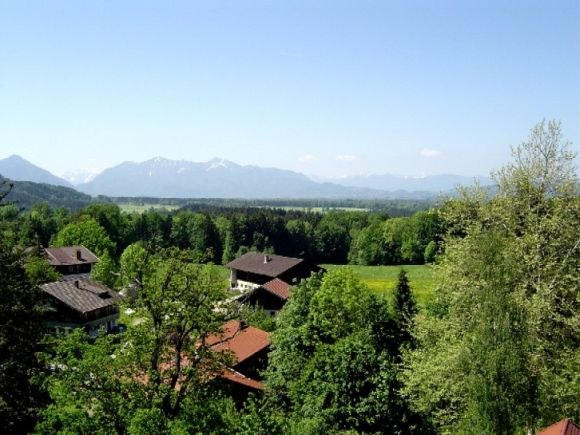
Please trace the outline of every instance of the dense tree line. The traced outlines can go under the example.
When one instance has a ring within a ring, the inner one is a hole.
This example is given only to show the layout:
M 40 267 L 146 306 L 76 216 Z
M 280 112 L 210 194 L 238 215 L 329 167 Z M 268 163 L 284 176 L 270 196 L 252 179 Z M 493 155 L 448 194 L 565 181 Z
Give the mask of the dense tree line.
M 385 212 L 392 216 L 408 216 L 418 211 L 429 209 L 435 204 L 436 200 L 388 199 L 238 199 L 216 198 L 167 198 L 115 197 L 97 196 L 96 202 L 113 202 L 119 204 L 135 204 L 144 206 L 155 205 L 186 207 L 192 211 L 222 210 L 228 208 L 276 208 L 314 211 L 318 210 L 327 211 L 334 209 L 354 209 Z
M 437 210 L 415 212 L 412 216 L 391 218 L 384 212 L 337 210 L 318 212 L 288 209 L 259 208 L 211 207 L 198 210 L 197 206 L 184 208 L 173 212 L 151 210 L 140 213 L 122 213 L 119 207 L 112 203 L 93 203 L 73 213 L 64 208 L 53 209 L 46 203 L 38 203 L 26 210 L 20 210 L 14 205 L 9 205 L 0 210 L 0 218 L 7 227 L 7 235 L 21 246 L 62 246 L 82 243 L 108 263 L 117 264 L 124 249 L 131 244 L 140 241 L 153 241 L 161 247 L 189 250 L 195 262 L 223 264 L 250 250 L 254 250 L 305 258 L 315 263 L 360 264 L 365 265 L 419 263 L 434 261 L 443 231 L 442 221 Z

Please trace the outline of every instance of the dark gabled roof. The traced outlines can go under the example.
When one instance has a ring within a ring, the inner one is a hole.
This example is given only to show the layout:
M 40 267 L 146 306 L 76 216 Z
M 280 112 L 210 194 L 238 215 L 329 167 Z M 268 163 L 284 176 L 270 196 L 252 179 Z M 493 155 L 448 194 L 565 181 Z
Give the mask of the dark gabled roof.
M 98 262 L 99 258 L 92 253 L 92 252 L 82 245 L 78 245 L 74 246 L 44 248 L 49 262 L 52 266 L 65 266 L 87 264 L 93 264 Z
M 537 435 L 580 435 L 580 428 L 572 420 L 568 419 L 564 419 L 538 432 Z
M 265 290 L 281 299 L 285 301 L 289 298 L 291 286 L 284 281 L 278 278 L 274 278 L 274 279 L 261 286 L 265 289 Z
M 80 279 L 72 281 L 60 281 L 44 284 L 40 286 L 41 291 L 59 301 L 74 310 L 84 314 L 102 308 L 115 305 L 119 302 L 120 298 L 117 293 L 105 286 L 99 283 L 89 279 Z
M 209 336 L 205 342 L 215 351 L 231 351 L 234 355 L 236 360 L 236 364 L 243 362 L 257 353 L 267 348 L 270 344 L 270 333 L 251 326 L 244 326 L 237 320 L 231 320 L 223 325 L 221 329 L 221 333 Z
M 301 263 L 303 259 L 282 256 L 270 254 L 265 254 L 257 252 L 249 252 L 227 264 L 229 268 L 257 274 L 275 278 L 292 268 Z

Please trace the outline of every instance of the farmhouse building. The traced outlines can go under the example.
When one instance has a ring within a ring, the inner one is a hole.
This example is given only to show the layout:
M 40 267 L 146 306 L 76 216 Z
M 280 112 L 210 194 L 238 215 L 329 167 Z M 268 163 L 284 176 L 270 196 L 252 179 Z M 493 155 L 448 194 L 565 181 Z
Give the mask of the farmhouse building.
M 249 325 L 238 320 L 231 320 L 223 325 L 219 334 L 212 335 L 206 339 L 206 343 L 210 346 L 213 351 L 220 352 L 231 352 L 233 359 L 233 364 L 229 367 L 246 376 L 259 378 L 259 371 L 263 370 L 266 366 L 268 349 L 270 344 L 270 333 Z
M 253 289 L 251 289 L 240 296 L 237 300 L 241 303 L 256 307 L 260 307 L 271 315 L 275 315 L 280 311 L 287 301 L 290 295 L 291 290 L 291 286 L 287 283 L 278 278 L 274 278 L 266 283 Z
M 81 245 L 53 248 L 45 248 L 44 253 L 49 263 L 61 276 L 58 281 L 41 285 L 40 287 L 47 310 L 45 326 L 50 333 L 65 334 L 75 328 L 83 328 L 91 335 L 96 335 L 101 328 L 109 332 L 116 329 L 119 316 L 118 302 L 122 299 L 117 293 L 104 285 L 92 280 L 89 276 L 93 265 L 100 259 L 88 249 Z
M 322 270 L 317 266 L 309 263 L 302 259 L 270 254 L 265 254 L 257 252 L 249 252 L 227 264 L 230 269 L 230 288 L 245 291 L 262 286 L 276 278 L 286 283 L 291 284 L 299 281 L 310 276 L 314 272 Z
M 58 334 L 67 333 L 73 329 L 84 328 L 91 335 L 96 335 L 101 327 L 110 332 L 116 328 L 119 315 L 118 303 L 120 298 L 114 291 L 103 285 L 92 280 L 79 278 L 74 280 L 62 280 L 45 284 L 40 286 L 47 309 L 47 319 L 45 325 L 49 332 Z
M 88 249 L 81 245 L 72 246 L 53 248 L 44 248 L 45 255 L 50 265 L 54 267 L 56 271 L 63 275 L 78 274 L 88 274 L 91 272 L 92 266 L 98 262 L 99 258 Z
M 260 372 L 266 368 L 267 362 L 267 355 L 270 344 L 270 333 L 236 320 L 231 320 L 223 325 L 219 334 L 215 334 L 207 338 L 206 342 L 214 352 L 230 352 L 233 359 L 231 367 L 224 367 L 220 375 L 221 381 L 226 382 L 234 396 L 242 400 L 247 397 L 248 393 L 263 390 Z

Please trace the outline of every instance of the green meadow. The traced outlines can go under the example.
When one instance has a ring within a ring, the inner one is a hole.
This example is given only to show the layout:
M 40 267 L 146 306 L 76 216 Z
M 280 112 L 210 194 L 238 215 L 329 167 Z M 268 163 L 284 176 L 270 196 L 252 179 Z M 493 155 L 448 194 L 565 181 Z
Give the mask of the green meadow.
M 375 292 L 391 295 L 396 285 L 399 272 L 403 268 L 407 273 L 409 282 L 416 300 L 419 304 L 424 305 L 429 299 L 434 292 L 436 284 L 433 266 L 427 265 L 380 266 L 339 265 L 325 264 L 321 266 L 329 271 L 340 268 L 350 268 L 355 271 L 366 284 Z
M 175 210 L 180 207 L 176 205 L 154 204 L 149 204 L 127 203 L 117 203 L 122 212 L 127 213 L 143 213 L 147 211 L 153 210 L 160 211 L 171 211 Z

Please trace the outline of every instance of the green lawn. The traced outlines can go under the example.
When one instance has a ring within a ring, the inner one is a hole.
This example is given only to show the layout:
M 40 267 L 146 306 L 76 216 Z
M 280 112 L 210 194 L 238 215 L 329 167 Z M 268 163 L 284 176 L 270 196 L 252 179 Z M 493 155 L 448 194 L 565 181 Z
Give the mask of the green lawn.
M 433 268 L 428 265 L 379 266 L 336 265 L 328 264 L 320 265 L 329 271 L 334 269 L 347 267 L 353 269 L 372 290 L 380 293 L 391 294 L 396 285 L 399 272 L 402 268 L 406 270 L 413 293 L 418 303 L 424 305 L 435 290 L 435 280 Z
M 122 212 L 129 213 L 143 213 L 151 209 L 158 211 L 171 211 L 175 210 L 179 208 L 179 206 L 175 205 L 151 204 L 122 203 L 117 203 Z

